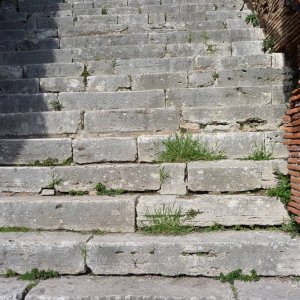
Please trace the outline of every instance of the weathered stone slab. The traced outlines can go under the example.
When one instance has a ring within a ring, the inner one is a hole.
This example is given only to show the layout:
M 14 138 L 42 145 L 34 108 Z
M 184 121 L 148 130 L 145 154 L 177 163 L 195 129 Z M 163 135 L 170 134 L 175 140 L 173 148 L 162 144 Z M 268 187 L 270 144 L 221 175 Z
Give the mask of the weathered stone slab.
M 76 133 L 78 128 L 81 123 L 80 116 L 80 112 L 72 111 L 66 112 L 44 112 L 28 113 L 4 114 L 0 114 L 0 136 L 16 136 L 39 135 L 72 133 Z
M 244 161 L 222 160 L 223 161 L 195 162 L 188 163 L 188 189 L 192 191 L 212 191 L 216 192 L 235 191 L 243 191 L 254 190 L 262 187 L 262 172 L 258 163 L 251 161 Z
M 15 79 L 19 79 L 23 77 L 23 68 L 20 66 L 16 66 L 8 65 L 6 66 L 0 66 L 0 80 Z M 0 44 L 0 48 L 1 50 L 1 46 Z
M 270 104 L 272 100 L 272 92 L 271 87 L 265 87 L 258 86 L 254 87 L 250 87 L 222 88 L 216 87 L 180 89 L 171 89 L 167 91 L 167 107 L 182 107 L 208 106 L 219 105 L 217 106 L 238 105 L 249 105 L 250 102 L 253 105 L 259 105 Z
M 56 159 L 58 163 L 61 163 L 72 156 L 71 145 L 71 139 L 0 139 L 0 165 L 27 164 L 31 164 L 37 161 L 43 161 L 49 158 Z
M 56 187 L 58 191 L 67 192 L 71 190 L 80 190 L 87 191 L 94 190 L 97 183 L 101 183 L 108 188 L 119 189 L 123 189 L 129 191 L 155 191 L 160 189 L 160 178 L 159 173 L 160 165 L 150 165 L 142 164 L 144 165 L 132 164 L 106 164 L 108 165 L 87 166 L 65 167 L 56 167 L 54 170 L 55 177 L 61 179 L 61 181 Z
M 113 132 L 117 131 L 122 132 L 150 131 L 167 130 L 178 130 L 180 121 L 179 118 L 179 111 L 175 109 L 156 109 L 146 110 L 120 110 L 94 111 L 96 112 L 89 111 L 85 113 L 85 130 L 90 133 L 97 132 Z
M 97 300 L 126 299 L 130 300 L 137 299 L 143 300 L 150 299 L 170 300 L 168 299 L 187 300 L 197 299 L 206 300 L 216 299 L 223 300 L 227 300 L 232 297 L 232 293 L 228 284 L 224 284 L 217 280 L 202 278 L 169 278 L 147 277 L 101 277 L 84 276 L 80 277 L 69 277 L 58 279 L 54 279 L 40 282 L 38 286 L 31 290 L 25 299 L 32 300 L 41 300 L 45 297 L 52 300 L 59 298 L 66 299 L 74 299 L 83 300 L 89 298 Z
M 90 75 L 113 75 L 114 73 L 113 61 L 108 61 L 102 60 L 104 61 L 92 61 L 86 62 L 86 66 L 88 71 Z
M 274 105 L 270 106 L 264 105 L 266 106 L 248 106 L 246 110 L 245 107 L 241 106 L 223 107 L 210 108 L 206 107 L 189 108 L 183 109 L 183 112 L 182 112 L 184 120 L 191 123 L 197 123 L 203 125 L 226 125 L 233 124 L 239 125 L 241 129 L 248 130 L 252 128 L 256 128 L 260 130 L 278 130 L 278 128 L 282 122 L 281 120 L 286 110 L 286 105 Z
M 170 208 L 174 211 L 180 209 L 183 217 L 181 218 L 182 224 L 202 227 L 211 226 L 217 223 L 225 226 L 244 225 L 279 225 L 290 220 L 287 212 L 284 206 L 279 199 L 264 196 L 242 195 L 199 195 L 182 198 L 174 196 L 167 196 L 149 195 L 149 196 L 140 196 L 137 207 L 137 225 L 141 227 L 148 226 L 150 221 L 145 217 L 146 213 L 151 215 L 164 206 Z M 188 212 L 195 211 L 195 217 L 187 217 Z
M 0 272 L 4 273 L 7 269 L 11 269 L 19 273 L 24 273 L 34 268 L 42 269 L 46 270 L 50 269 L 58 272 L 62 274 L 78 274 L 84 272 L 84 263 L 83 250 L 89 237 L 88 235 L 83 235 L 71 233 L 49 233 L 40 232 L 38 233 L 2 233 L 0 236 L 0 261 L 2 262 L 0 266 Z
M 131 86 L 130 77 L 126 75 L 99 75 L 97 76 L 89 76 L 87 79 L 87 83 L 86 90 L 88 91 L 103 92 L 128 90 Z
M 75 77 L 71 78 L 67 77 L 53 77 L 51 78 L 41 78 L 40 81 L 40 90 L 43 92 L 83 92 L 85 89 L 84 80 L 83 82 L 83 77 Z
M 169 276 L 188 275 L 196 276 L 200 275 L 209 276 L 219 276 L 221 271 L 225 274 L 237 269 L 241 269 L 246 273 L 250 273 L 250 270 L 255 269 L 259 275 L 270 276 L 300 275 L 300 265 L 299 261 L 300 242 L 299 238 L 292 239 L 288 234 L 264 231 L 244 232 L 231 231 L 223 232 L 192 234 L 185 236 L 147 236 L 140 234 L 131 234 L 98 236 L 89 241 L 87 245 L 87 265 L 95 274 L 108 275 L 147 274 L 157 274 Z
M 42 64 L 28 65 L 24 66 L 24 76 L 28 78 L 37 78 L 44 77 L 42 78 L 51 77 L 70 77 L 81 76 L 82 73 L 84 68 L 83 64 L 79 63 L 55 63 L 51 64 Z M 51 79 L 47 79 L 48 82 Z
M 118 16 L 116 15 L 104 15 L 94 16 L 89 15 L 83 16 L 81 15 L 76 18 L 76 23 L 75 21 L 74 26 L 79 27 L 84 27 L 93 25 L 104 24 L 118 24 Z M 122 24 L 122 22 L 119 22 L 119 24 Z
M 232 54 L 233 56 L 240 55 L 242 56 L 247 55 L 251 55 L 262 54 L 264 53 L 263 48 L 262 42 L 260 41 L 241 41 L 237 42 L 233 42 L 232 45 Z
M 135 232 L 135 200 L 136 196 L 128 196 L 124 195 L 115 197 L 99 196 L 92 197 L 90 196 L 79 196 L 65 197 L 67 196 L 48 197 L 44 196 L 40 197 L 0 197 L 0 227 L 24 227 L 33 229 L 62 230 L 84 231 L 95 230 L 99 230 L 107 232 Z
M 1 278 L 0 276 L 0 299 L 3 300 L 17 300 L 24 299 L 25 291 L 26 288 L 28 284 L 28 282 L 15 279 L 16 278 Z
M 299 281 L 291 279 L 275 278 L 264 278 L 257 282 L 246 282 L 236 281 L 235 284 L 240 299 L 246 300 L 255 299 L 261 299 L 284 300 L 295 300 L 299 299 L 300 285 Z
M 164 108 L 165 104 L 164 98 L 165 98 L 163 90 L 150 90 L 152 91 L 147 91 L 105 92 L 94 92 L 76 93 L 77 92 L 70 93 L 59 93 L 59 101 L 61 102 L 65 109 L 69 110 L 74 109 L 82 109 L 83 104 L 86 110 L 98 110 L 121 109 L 131 109 Z
M 0 80 L 0 92 L 3 94 L 10 94 L 23 93 L 28 94 L 33 93 L 38 93 L 39 91 L 39 80 L 37 79 L 12 79 L 8 80 Z
M 50 110 L 50 102 L 57 100 L 57 94 L 49 93 L 41 93 L 37 94 L 11 94 L 1 95 L 0 100 L 0 109 L 1 113 L 22 113 L 31 112 L 46 111 Z
M 117 74 L 131 74 L 164 73 L 172 73 L 188 71 L 192 70 L 193 64 L 192 58 L 185 57 L 183 58 L 159 58 L 146 59 L 124 60 L 117 60 L 115 69 Z
M 178 88 L 182 88 L 187 87 L 188 83 L 187 78 L 187 73 L 167 73 L 165 74 L 146 74 L 132 75 L 132 89 L 135 90 L 142 90 L 161 89 Z
M 42 187 L 47 187 L 51 182 L 53 180 L 51 176 L 51 172 L 50 168 L 32 167 L 0 167 L 0 191 L 3 192 L 7 191 L 8 192 L 32 192 L 36 193 L 40 191 Z
M 74 162 L 81 164 L 85 163 L 108 162 L 135 162 L 137 155 L 137 151 L 136 142 L 135 138 L 125 137 L 115 137 L 117 138 L 109 137 L 93 139 L 77 139 L 73 140 L 73 146 Z
M 186 194 L 187 184 L 185 180 L 185 178 L 186 164 L 182 163 L 163 163 L 165 164 L 161 164 L 160 171 L 161 188 L 159 191 L 160 194 L 169 194 L 184 195 Z

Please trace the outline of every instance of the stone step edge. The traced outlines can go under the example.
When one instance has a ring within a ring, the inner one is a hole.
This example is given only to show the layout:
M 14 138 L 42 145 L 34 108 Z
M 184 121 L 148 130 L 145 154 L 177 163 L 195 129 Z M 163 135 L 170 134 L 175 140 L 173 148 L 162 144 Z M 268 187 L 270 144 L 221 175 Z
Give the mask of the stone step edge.
M 300 267 L 290 257 L 298 256 L 300 248 L 300 237 L 292 238 L 287 234 L 260 230 L 251 232 L 241 231 L 237 232 L 229 231 L 225 232 L 195 233 L 183 236 L 147 236 L 140 234 L 114 234 L 99 236 L 95 236 L 70 233 L 5 233 L 0 234 L 0 254 L 11 253 L 2 264 L 0 270 L 3 275 L 9 268 L 20 274 L 31 270 L 32 268 L 49 269 L 56 271 L 63 275 L 84 274 L 90 269 L 93 274 L 102 275 L 152 275 L 175 276 L 181 275 L 190 276 L 200 276 L 215 277 L 241 268 L 247 273 L 254 269 L 260 276 L 300 276 Z M 26 255 L 29 250 L 30 256 Z
M 279 199 L 272 197 L 245 194 L 227 195 L 191 195 L 184 197 L 168 195 L 148 194 L 130 194 L 111 196 L 78 196 L 74 190 L 74 196 L 44 196 L 55 191 L 47 188 L 42 196 L 0 196 L 0 232 L 11 231 L 52 231 L 58 230 L 80 232 L 98 231 L 102 233 L 117 232 L 135 232 L 151 225 L 151 217 L 146 217 L 147 213 L 151 216 L 167 208 L 166 214 L 171 214 L 180 211 L 180 225 L 193 227 L 195 231 L 217 225 L 223 230 L 224 225 L 227 229 L 236 226 L 247 228 L 253 226 L 280 226 L 290 221 L 287 211 Z
M 23 295 L 23 300 L 41 300 L 45 297 L 49 299 L 81 297 L 83 297 L 78 299 L 85 299 L 91 297 L 100 297 L 104 300 L 110 300 L 116 297 L 120 299 L 132 297 L 132 298 L 147 299 L 150 297 L 157 297 L 162 300 L 176 299 L 180 300 L 205 299 L 216 299 L 223 300 L 234 299 L 233 286 L 240 299 L 254 299 L 263 297 L 265 299 L 280 300 L 285 299 L 294 300 L 298 300 L 300 290 L 300 286 L 293 277 L 281 278 L 262 278 L 258 281 L 254 282 L 245 282 L 236 280 L 232 286 L 228 283 L 222 283 L 217 279 L 212 279 L 204 277 L 194 278 L 169 278 L 154 276 L 127 276 L 122 277 L 118 276 L 114 277 L 90 276 L 83 275 L 74 277 L 64 276 L 59 278 L 37 282 L 35 287 L 30 290 L 26 289 L 28 285 L 28 281 L 19 281 L 14 278 L 0 279 L 0 298 L 2 293 L 10 299 L 18 299 Z

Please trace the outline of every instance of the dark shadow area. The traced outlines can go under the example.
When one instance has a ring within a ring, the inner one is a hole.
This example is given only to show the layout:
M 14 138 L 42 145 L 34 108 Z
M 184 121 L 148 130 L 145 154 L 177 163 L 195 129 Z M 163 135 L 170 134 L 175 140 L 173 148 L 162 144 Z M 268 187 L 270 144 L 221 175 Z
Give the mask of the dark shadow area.
M 49 117 L 49 111 L 57 110 L 58 92 L 43 92 L 40 79 L 46 77 L 49 70 L 49 63 L 63 62 L 63 55 L 59 53 L 60 43 L 56 21 L 56 17 L 60 15 L 60 10 L 68 8 L 64 0 L 0 0 L 0 165 L 18 165 L 27 164 L 26 159 L 40 152 L 43 157 L 43 151 L 48 149 L 45 140 L 38 139 L 49 135 L 48 126 L 52 117 L 47 121 Z

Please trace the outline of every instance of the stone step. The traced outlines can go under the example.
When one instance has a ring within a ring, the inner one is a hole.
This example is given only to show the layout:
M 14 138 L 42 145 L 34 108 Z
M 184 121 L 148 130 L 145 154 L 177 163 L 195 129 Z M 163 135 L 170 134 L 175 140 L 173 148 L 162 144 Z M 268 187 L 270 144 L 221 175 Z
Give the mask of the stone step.
M 286 104 L 277 104 L 279 105 L 250 106 L 245 111 L 245 107 L 241 106 L 221 107 L 200 107 L 184 108 L 182 111 L 182 117 L 185 123 L 199 124 L 198 125 L 207 131 L 221 130 L 222 131 L 234 130 L 253 131 L 259 130 L 257 131 L 277 130 L 282 123 L 281 119 L 286 109 Z
M 273 158 L 287 158 L 288 156 L 287 148 L 282 143 L 283 132 L 279 131 L 269 131 L 265 132 L 232 132 L 210 133 L 204 133 L 192 134 L 193 139 L 197 140 L 211 149 L 215 149 L 222 152 L 226 157 L 232 159 L 247 158 L 257 150 L 264 148 L 267 153 L 271 153 Z M 165 150 L 164 141 L 171 137 L 170 135 L 141 135 L 137 138 L 138 160 L 140 162 L 153 162 L 158 159 L 157 153 Z
M 96 138 L 92 137 L 78 138 L 72 140 L 68 138 L 22 139 L 0 139 L 0 165 L 33 165 L 36 161 L 43 162 L 50 159 L 57 164 L 64 164 L 70 157 L 75 164 L 82 164 L 112 162 L 134 162 L 138 160 L 140 162 L 155 162 L 158 158 L 158 151 L 163 151 L 165 148 L 162 142 L 171 136 L 165 135 L 141 135 L 136 138 L 128 136 L 126 137 L 102 137 Z M 270 153 L 272 158 L 281 158 L 286 159 L 288 156 L 287 148 L 282 144 L 282 132 L 239 132 L 199 134 L 192 134 L 193 138 L 208 146 L 211 149 L 221 151 L 227 158 L 232 159 L 246 158 L 253 154 L 257 150 L 265 149 L 266 153 Z
M 213 279 L 203 278 L 177 278 L 143 277 L 119 277 L 81 276 L 79 277 L 67 277 L 39 282 L 28 294 L 25 299 L 32 300 L 41 300 L 45 297 L 50 300 L 61 298 L 76 298 L 79 300 L 83 300 L 87 298 L 95 298 L 100 297 L 104 300 L 108 300 L 116 298 L 121 299 L 146 299 L 151 298 L 165 300 L 169 299 L 188 300 L 203 300 L 216 299 L 225 300 L 234 298 L 234 294 L 229 285 Z M 297 300 L 300 289 L 299 283 L 292 279 L 264 278 L 257 282 L 244 282 L 236 281 L 235 285 L 236 291 L 241 299 L 256 299 L 261 298 L 268 299 L 268 296 L 275 300 Z M 17 281 L 16 279 L 1 279 L 0 285 L 3 286 L 4 295 L 15 295 L 17 290 L 21 294 L 24 289 L 26 283 Z
M 152 218 L 164 210 L 170 213 L 180 212 L 180 220 L 182 225 L 201 227 L 213 226 L 215 224 L 220 224 L 224 226 L 247 225 L 279 225 L 288 222 L 290 218 L 284 206 L 279 199 L 264 196 L 242 195 L 193 195 L 189 197 L 183 197 L 167 195 L 149 195 L 139 197 L 136 209 L 137 217 L 137 225 L 139 229 L 153 225 L 151 222 Z M 195 216 L 189 216 L 190 211 L 195 212 Z
M 31 229 L 83 231 L 89 231 L 96 230 L 106 232 L 135 232 L 135 202 L 138 196 L 130 195 L 120 195 L 115 197 L 101 196 L 58 196 L 52 197 L 38 196 L 34 197 L 26 196 L 14 197 L 0 196 L 0 205 L 1 209 L 0 218 L 0 227 L 21 227 Z
M 277 232 L 261 231 L 227 231 L 225 232 L 197 233 L 181 236 L 147 236 L 140 234 L 114 234 L 93 236 L 70 233 L 1 233 L 0 238 L 0 255 L 4 258 L 0 270 L 4 274 L 8 268 L 14 270 L 18 273 L 24 273 L 34 268 L 55 270 L 62 274 L 79 274 L 85 272 L 85 260 L 88 268 L 95 274 L 102 275 L 144 275 L 148 274 L 155 275 L 176 276 L 181 275 L 214 277 L 219 276 L 221 272 L 225 274 L 237 269 L 241 269 L 247 274 L 254 268 L 258 275 L 269 276 L 296 276 L 300 274 L 300 267 L 296 260 L 289 259 L 299 255 L 299 237 L 292 239 L 289 235 Z
M 140 109 L 96 110 L 87 110 L 84 114 L 79 111 L 61 111 L 0 114 L 0 136 L 10 136 L 59 135 L 77 133 L 84 128 L 85 133 L 95 134 L 99 133 L 128 132 L 143 132 L 176 131 L 181 127 L 188 126 L 192 124 L 194 129 L 202 129 L 206 131 L 236 131 L 240 130 L 247 131 L 268 131 L 276 130 L 282 123 L 281 118 L 286 109 L 286 105 L 282 104 L 280 105 L 268 105 L 255 107 L 249 106 L 246 111 L 244 106 L 218 107 L 198 107 L 183 108 L 182 111 L 174 107 L 166 108 Z
M 28 51 L 6 52 L 0 52 L 0 65 L 18 65 L 35 64 L 50 63 L 57 62 L 72 63 L 72 50 L 64 50 L 58 49 L 60 50 L 44 50 Z
M 223 160 L 219 161 L 203 161 L 191 162 L 187 164 L 187 172 L 185 163 L 141 164 L 132 163 L 122 164 L 107 164 L 76 166 L 36 167 L 0 167 L 0 177 L 1 181 L 0 192 L 31 192 L 36 193 L 41 191 L 41 189 L 54 185 L 57 191 L 62 192 L 68 192 L 72 190 L 89 191 L 94 190 L 97 184 L 101 183 L 108 188 L 121 189 L 131 192 L 154 191 L 159 191 L 163 194 L 185 194 L 187 187 L 189 191 L 196 192 L 236 192 L 251 191 L 259 189 L 264 189 L 276 186 L 277 181 L 274 172 L 279 171 L 285 174 L 287 173 L 286 160 L 255 161 L 237 160 Z M 168 174 L 168 180 L 161 181 L 161 169 Z M 187 174 L 187 181 L 186 183 L 185 171 Z

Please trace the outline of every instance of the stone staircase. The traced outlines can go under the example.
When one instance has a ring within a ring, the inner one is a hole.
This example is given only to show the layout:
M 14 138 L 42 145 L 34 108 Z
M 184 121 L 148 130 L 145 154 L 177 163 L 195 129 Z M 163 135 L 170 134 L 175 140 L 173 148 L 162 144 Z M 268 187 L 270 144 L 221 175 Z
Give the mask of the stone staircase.
M 19 0 L 17 6 L 3 0 L 0 19 L 0 272 L 7 275 L 9 269 L 21 275 L 35 268 L 59 272 L 60 278 L 31 283 L 13 278 L 0 278 L 0 299 L 273 299 L 299 299 L 300 285 L 289 277 L 300 276 L 300 240 L 278 231 L 279 227 L 290 222 L 290 217 L 279 199 L 266 196 L 265 190 L 277 185 L 276 172 L 287 173 L 287 149 L 282 143 L 281 121 L 286 109 L 286 100 L 293 81 L 293 70 L 286 66 L 282 54 L 269 54 L 262 51 L 263 31 L 244 21 L 251 11 L 239 0 Z M 219 149 L 227 159 L 213 161 L 169 162 L 158 161 L 158 156 L 172 136 L 185 136 L 185 131 L 210 149 Z M 179 212 L 182 228 L 194 228 L 191 233 L 184 235 L 148 235 L 141 229 L 150 226 L 149 216 L 155 216 L 160 212 L 169 212 L 169 216 Z M 216 277 L 239 269 L 248 275 L 252 269 L 265 278 L 257 282 L 220 282 Z M 246 158 L 262 147 L 273 156 L 271 160 L 255 161 Z M 96 187 L 100 185 L 103 195 L 96 195 Z

